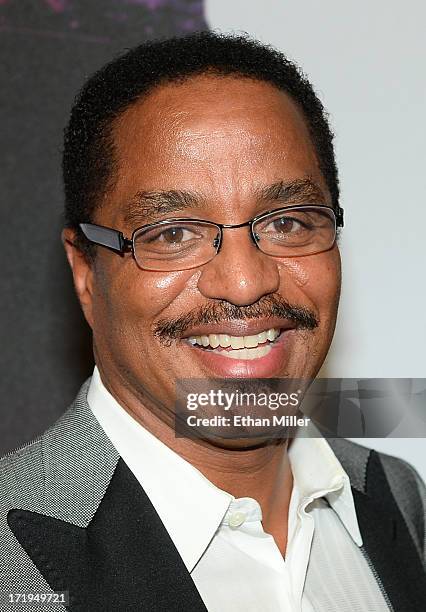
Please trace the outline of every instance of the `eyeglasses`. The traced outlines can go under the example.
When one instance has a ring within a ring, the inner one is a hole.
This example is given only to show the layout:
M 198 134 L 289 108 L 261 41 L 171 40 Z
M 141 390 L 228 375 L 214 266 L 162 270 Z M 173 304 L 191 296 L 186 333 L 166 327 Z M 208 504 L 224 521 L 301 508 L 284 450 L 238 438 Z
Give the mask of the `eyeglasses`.
M 219 253 L 223 240 L 223 230 L 249 227 L 254 245 L 265 254 L 276 257 L 293 257 L 311 255 L 330 250 L 336 239 L 337 227 L 343 227 L 343 209 L 338 207 L 336 212 L 333 208 L 323 205 L 296 205 L 266 212 L 255 217 L 248 222 L 234 225 L 220 224 L 198 219 L 176 218 L 145 225 L 133 231 L 131 238 L 126 238 L 119 230 L 88 223 L 81 223 L 80 227 L 85 237 L 92 243 L 109 248 L 121 254 L 132 252 L 134 259 L 141 269 L 154 271 L 174 271 L 191 269 L 208 263 Z

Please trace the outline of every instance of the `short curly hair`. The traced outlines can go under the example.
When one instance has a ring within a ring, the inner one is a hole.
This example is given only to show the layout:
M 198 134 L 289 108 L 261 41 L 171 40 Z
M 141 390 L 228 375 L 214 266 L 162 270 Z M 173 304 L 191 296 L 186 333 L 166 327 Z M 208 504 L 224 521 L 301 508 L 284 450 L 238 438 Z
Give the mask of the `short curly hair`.
M 239 76 L 269 83 L 290 95 L 302 111 L 317 154 L 319 165 L 332 199 L 332 204 L 337 210 L 339 197 L 339 184 L 333 144 L 333 135 L 326 111 L 308 79 L 295 63 L 289 60 L 279 51 L 243 35 L 227 35 L 206 30 L 185 36 L 143 43 L 105 65 L 86 82 L 74 103 L 65 133 L 62 165 L 65 194 L 65 225 L 76 230 L 79 247 L 88 254 L 93 251 L 79 230 L 79 223 L 91 221 L 95 210 L 101 198 L 113 184 L 116 168 L 114 153 L 113 128 L 114 122 L 126 109 L 160 85 L 172 82 L 183 81 L 193 76 L 209 73 L 220 76 Z

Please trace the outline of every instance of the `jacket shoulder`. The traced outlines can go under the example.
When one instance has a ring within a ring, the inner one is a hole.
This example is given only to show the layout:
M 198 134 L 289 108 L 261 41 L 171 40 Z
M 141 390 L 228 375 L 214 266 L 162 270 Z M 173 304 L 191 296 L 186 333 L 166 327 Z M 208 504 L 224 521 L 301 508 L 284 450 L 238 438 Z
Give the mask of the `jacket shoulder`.
M 42 435 L 12 452 L 0 458 L 0 485 L 1 497 L 6 504 L 11 507 L 19 505 L 21 499 L 28 491 L 30 485 L 32 496 L 38 491 L 42 492 L 44 479 L 43 474 L 43 435 Z
M 55 462 L 63 452 L 66 446 L 75 444 L 72 434 L 78 417 L 78 407 L 85 400 L 90 379 L 83 384 L 76 399 L 60 417 L 45 432 L 26 444 L 0 458 L 0 507 L 4 505 L 1 500 L 10 502 L 13 507 L 19 507 L 19 504 L 29 502 L 33 505 L 44 497 L 47 479 L 56 471 Z

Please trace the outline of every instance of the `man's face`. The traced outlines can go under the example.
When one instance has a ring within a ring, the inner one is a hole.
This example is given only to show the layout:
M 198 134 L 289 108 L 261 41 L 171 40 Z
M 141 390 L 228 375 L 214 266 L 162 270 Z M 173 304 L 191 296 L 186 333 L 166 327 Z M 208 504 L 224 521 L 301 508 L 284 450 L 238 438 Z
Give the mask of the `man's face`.
M 337 246 L 323 253 L 301 257 L 279 258 L 266 255 L 255 247 L 247 226 L 237 229 L 225 229 L 221 250 L 212 261 L 195 269 L 167 272 L 146 271 L 139 268 L 130 253 L 122 257 L 100 247 L 90 271 L 90 296 L 85 305 L 86 316 L 93 329 L 96 359 L 104 379 L 112 389 L 126 388 L 126 392 L 144 403 L 155 397 L 162 406 L 155 408 L 162 419 L 169 420 L 173 408 L 175 380 L 183 378 L 253 377 L 315 377 L 330 346 L 335 324 L 340 286 L 340 260 Z M 136 227 L 170 218 L 197 218 L 225 224 L 240 224 L 268 210 L 292 204 L 330 204 L 331 200 L 319 168 L 317 158 L 301 112 L 287 95 L 267 84 L 240 78 L 203 76 L 178 84 L 163 85 L 124 113 L 115 125 L 116 181 L 97 211 L 93 222 L 120 230 L 128 237 Z M 230 346 L 213 348 L 215 336 L 255 336 L 269 330 L 258 348 L 249 349 L 251 358 L 236 358 Z M 285 203 L 273 188 L 268 198 L 259 198 L 259 193 L 282 182 L 300 185 Z M 184 208 L 171 211 L 169 198 L 160 194 L 171 191 L 188 192 L 193 196 Z M 211 343 L 206 347 L 192 344 L 194 337 L 207 336 Z

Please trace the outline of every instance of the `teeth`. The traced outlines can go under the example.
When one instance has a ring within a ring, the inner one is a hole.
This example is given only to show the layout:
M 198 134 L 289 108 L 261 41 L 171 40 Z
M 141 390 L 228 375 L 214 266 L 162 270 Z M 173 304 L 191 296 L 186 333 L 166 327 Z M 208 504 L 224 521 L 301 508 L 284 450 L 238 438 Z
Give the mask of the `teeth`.
M 219 343 L 221 347 L 226 348 L 230 346 L 231 346 L 231 340 L 229 335 L 225 334 L 220 334 L 219 337 Z
M 215 334 L 210 334 L 209 337 L 209 342 L 210 346 L 214 349 L 218 347 L 220 345 L 219 336 Z
M 279 330 L 273 328 L 254 335 L 246 336 L 231 336 L 227 334 L 212 334 L 192 337 L 188 338 L 189 343 L 193 345 L 197 345 L 214 349 L 219 347 L 226 348 L 230 347 L 234 350 L 228 351 L 223 353 L 232 358 L 241 359 L 250 359 L 256 357 L 242 357 L 241 354 L 248 354 L 246 349 L 250 349 L 249 351 L 250 355 L 259 344 L 265 344 L 267 340 L 272 343 L 280 334 Z M 267 343 L 264 347 L 260 347 L 259 350 L 265 348 L 271 347 Z
M 265 331 L 258 334 L 258 342 L 260 343 L 262 343 L 266 342 L 267 338 L 267 331 Z
M 220 353 L 224 356 L 233 359 L 246 360 L 250 360 L 257 359 L 263 357 L 269 353 L 272 349 L 271 345 L 270 344 L 262 346 L 255 348 L 246 348 Z
M 258 335 L 254 336 L 244 336 L 244 346 L 247 348 L 255 348 L 259 344 L 259 340 Z
M 272 329 L 269 329 L 267 332 L 267 339 L 271 341 L 274 341 L 276 337 L 276 330 Z
M 232 349 L 240 349 L 244 348 L 244 337 L 241 337 L 231 336 L 230 340 Z

